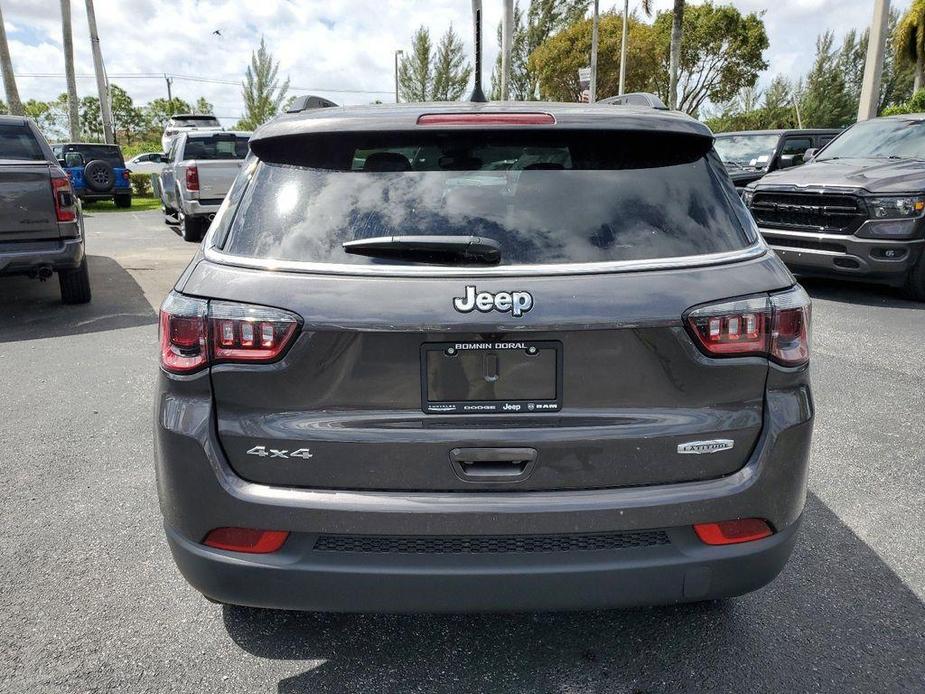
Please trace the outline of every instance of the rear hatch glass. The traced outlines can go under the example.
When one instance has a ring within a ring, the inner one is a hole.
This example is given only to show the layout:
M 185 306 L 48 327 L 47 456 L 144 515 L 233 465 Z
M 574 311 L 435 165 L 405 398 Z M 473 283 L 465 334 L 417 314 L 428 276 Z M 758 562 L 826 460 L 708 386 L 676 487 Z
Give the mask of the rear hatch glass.
M 215 160 L 244 159 L 248 152 L 248 137 L 223 134 L 219 134 L 207 137 L 188 137 L 184 150 L 183 159 L 194 160 Z
M 0 159 L 31 161 L 43 161 L 46 157 L 30 128 L 25 125 L 3 124 L 0 127 Z
M 604 131 L 590 132 L 420 133 L 389 135 L 325 135 L 278 143 L 264 143 L 259 154 L 262 160 L 241 200 L 223 248 L 230 254 L 261 259 L 354 265 L 452 264 L 443 254 L 370 255 L 349 251 L 344 242 L 426 236 L 488 239 L 500 248 L 499 265 L 594 263 L 680 257 L 738 250 L 754 242 L 750 221 L 730 187 L 724 171 L 707 138 Z
M 63 149 L 64 154 L 71 152 L 75 152 L 82 155 L 85 163 L 96 160 L 100 160 L 105 161 L 115 168 L 124 168 L 125 164 L 121 151 L 117 146 L 112 146 L 92 144 L 76 144 L 72 145 L 65 145 Z

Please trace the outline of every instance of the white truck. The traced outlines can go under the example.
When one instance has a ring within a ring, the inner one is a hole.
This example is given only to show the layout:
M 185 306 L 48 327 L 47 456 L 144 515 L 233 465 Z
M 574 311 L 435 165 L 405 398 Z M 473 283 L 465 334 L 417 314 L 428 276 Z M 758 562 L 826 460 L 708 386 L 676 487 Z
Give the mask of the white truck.
M 165 125 L 165 129 L 161 141 L 163 151 L 167 151 L 170 147 L 172 141 L 180 132 L 187 132 L 198 129 L 213 130 L 221 130 L 222 127 L 218 119 L 214 115 L 194 114 L 176 114 L 171 116 Z
M 249 132 L 212 131 L 196 131 L 182 132 L 173 140 L 169 151 L 165 156 L 166 164 L 158 179 L 160 197 L 167 224 L 178 223 L 184 240 L 191 242 L 200 241 L 236 177 L 248 152 Z

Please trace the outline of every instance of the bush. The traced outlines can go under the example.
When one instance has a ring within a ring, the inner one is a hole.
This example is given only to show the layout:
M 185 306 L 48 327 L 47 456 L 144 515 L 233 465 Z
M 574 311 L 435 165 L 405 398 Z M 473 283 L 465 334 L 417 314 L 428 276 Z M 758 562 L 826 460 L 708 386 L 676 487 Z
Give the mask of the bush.
M 133 192 L 134 195 L 140 197 L 153 197 L 153 193 L 151 181 L 151 174 L 131 173 L 130 176 L 130 181 Z
M 885 116 L 894 115 L 925 112 L 925 89 L 920 89 L 907 101 L 899 104 L 895 104 L 884 109 L 881 115 Z

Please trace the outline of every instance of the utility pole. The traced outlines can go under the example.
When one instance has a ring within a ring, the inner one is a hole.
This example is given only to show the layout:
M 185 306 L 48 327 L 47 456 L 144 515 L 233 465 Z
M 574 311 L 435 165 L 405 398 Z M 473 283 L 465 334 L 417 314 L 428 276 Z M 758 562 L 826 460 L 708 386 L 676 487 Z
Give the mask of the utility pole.
M 5 29 L 2 16 L 2 11 L 0 11 L 0 69 L 2 69 L 2 75 L 8 104 L 11 114 L 20 116 L 24 115 L 23 108 L 16 85 Z
M 172 102 L 172 86 L 173 78 L 169 77 L 165 72 L 164 77 L 166 83 L 167 91 L 168 102 Z
M 510 99 L 510 82 L 513 26 L 514 0 L 504 0 L 503 14 L 502 19 L 502 54 L 501 77 L 501 100 L 506 101 Z
M 111 110 L 107 80 L 103 63 L 93 4 L 93 0 L 86 0 L 86 6 L 90 38 L 99 97 L 104 135 L 105 144 L 114 144 Z
M 621 51 L 618 94 L 623 96 L 624 92 L 626 60 L 627 50 L 628 20 L 628 6 L 629 0 L 624 0 L 624 9 L 622 21 L 622 28 Z
M 589 95 L 589 103 L 595 103 L 596 99 L 598 50 L 598 36 L 599 14 L 599 0 L 594 0 L 592 32 L 591 63 L 590 67 L 591 69 Z
M 868 46 L 858 111 L 858 121 L 866 120 L 877 116 L 880 93 L 880 84 L 883 65 L 885 45 L 888 30 L 889 8 L 889 0 L 874 0 L 874 8 L 872 21 L 869 34 Z
M 403 49 L 397 49 L 394 54 L 394 69 L 395 91 L 395 103 L 400 103 L 399 90 L 399 57 L 403 55 Z
M 79 141 L 80 137 L 78 102 L 74 63 L 71 9 L 70 0 L 61 0 L 61 10 L 66 83 L 67 87 L 68 114 L 69 130 L 72 141 Z

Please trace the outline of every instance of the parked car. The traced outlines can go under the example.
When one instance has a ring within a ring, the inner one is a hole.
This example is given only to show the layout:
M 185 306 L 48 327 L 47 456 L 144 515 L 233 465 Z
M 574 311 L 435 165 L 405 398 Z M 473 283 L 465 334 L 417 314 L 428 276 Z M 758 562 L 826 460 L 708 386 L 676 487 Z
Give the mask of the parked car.
M 131 173 L 148 174 L 158 175 L 163 169 L 165 165 L 165 157 L 163 153 L 159 152 L 150 152 L 146 153 L 141 153 L 132 158 L 126 163 Z
M 805 151 L 811 149 L 819 149 L 835 138 L 842 131 L 838 129 L 790 129 L 786 130 L 771 130 L 718 133 L 714 145 L 736 187 L 741 188 L 775 170 L 793 167 L 804 163 Z
M 181 572 L 192 585 L 214 601 L 272 608 L 345 611 L 442 611 L 570 609 L 704 600 L 740 595 L 773 580 L 792 551 L 804 503 L 814 404 L 809 385 L 809 299 L 777 256 L 768 250 L 713 151 L 711 131 L 679 112 L 578 104 L 456 103 L 327 109 L 285 114 L 260 129 L 250 142 L 250 157 L 192 262 L 160 308 L 160 367 L 156 388 L 156 475 L 169 545 Z
M 744 197 L 764 237 L 795 273 L 877 282 L 904 288 L 911 297 L 925 302 L 925 261 L 923 257 L 925 233 L 925 113 L 873 119 L 856 124 L 820 152 L 801 168 L 771 174 L 745 189 Z
M 184 240 L 198 242 L 217 211 L 239 171 L 248 151 L 249 132 L 226 132 L 194 131 L 182 133 L 175 138 L 169 152 L 165 155 L 166 164 L 160 175 L 160 194 L 165 218 L 169 221 L 173 217 L 177 218 Z
M 0 116 L 0 276 L 25 275 L 45 281 L 55 272 L 58 276 L 62 301 L 68 304 L 86 303 L 92 298 L 85 249 L 85 237 L 81 215 L 72 185 L 40 131 L 31 119 L 13 116 Z
M 62 143 L 53 146 L 53 150 L 59 162 L 70 178 L 76 194 L 82 201 L 91 202 L 112 199 L 117 207 L 127 208 L 131 206 L 132 196 L 129 174 L 120 149 L 117 145 L 111 145 L 95 143 Z
M 176 114 L 167 120 L 161 142 L 163 152 L 169 151 L 172 140 L 181 132 L 188 132 L 194 130 L 220 130 L 222 127 L 219 120 L 215 116 L 199 114 Z

